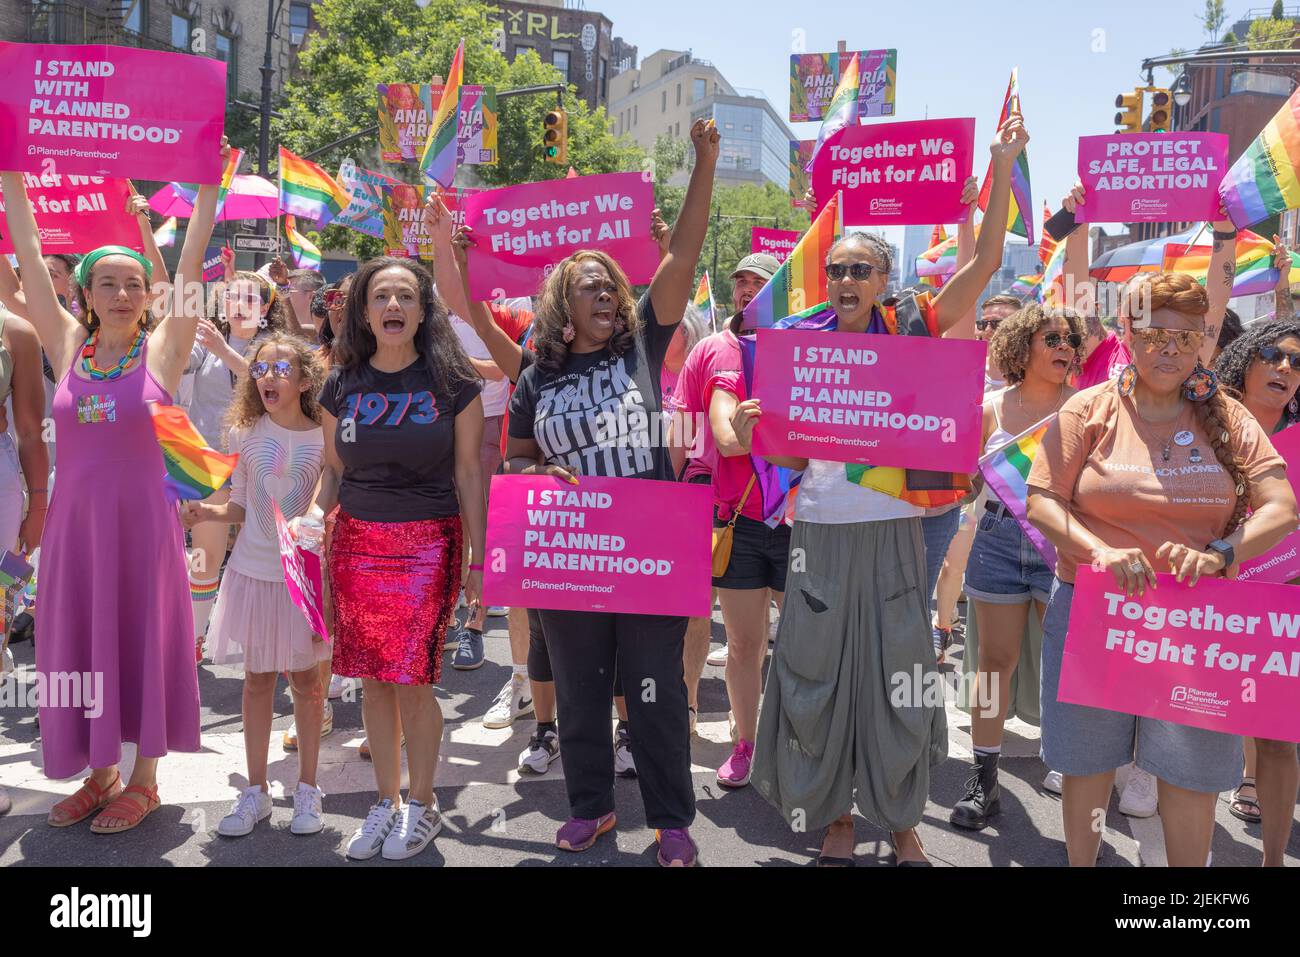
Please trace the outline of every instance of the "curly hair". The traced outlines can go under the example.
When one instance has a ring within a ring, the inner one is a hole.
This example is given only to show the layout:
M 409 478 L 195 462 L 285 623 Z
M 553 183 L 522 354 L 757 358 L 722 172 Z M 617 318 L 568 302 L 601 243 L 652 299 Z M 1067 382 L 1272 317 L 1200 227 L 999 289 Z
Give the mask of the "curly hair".
M 1221 388 L 1205 401 L 1192 403 L 1201 427 L 1208 439 L 1217 459 L 1234 483 L 1235 507 L 1222 535 L 1227 537 L 1243 522 L 1249 507 L 1251 482 L 1232 445 L 1232 428 L 1238 427 L 1242 412 Z M 1178 313 L 1203 319 L 1209 309 L 1209 301 L 1204 287 L 1188 274 L 1174 273 L 1160 273 L 1144 278 L 1130 287 L 1130 297 L 1124 302 L 1124 310 L 1131 321 L 1133 302 L 1145 305 L 1151 314 L 1162 309 L 1169 309 Z
M 1273 321 L 1260 324 L 1232 342 L 1221 352 L 1213 367 L 1222 385 L 1238 396 L 1244 396 L 1247 372 L 1263 347 L 1276 344 L 1287 337 L 1300 339 L 1300 319 Z M 1300 413 L 1293 413 L 1289 406 L 1283 411 L 1283 425 L 1288 426 L 1300 422 Z
M 261 337 L 249 345 L 244 357 L 250 364 L 256 361 L 259 354 L 268 347 L 277 346 L 284 347 L 293 352 L 301 375 L 309 387 L 299 395 L 303 413 L 314 422 L 321 423 L 321 407 L 317 399 L 326 376 L 324 363 L 310 344 L 297 336 L 278 330 Z M 232 401 L 227 411 L 223 425 L 223 429 L 248 428 L 255 424 L 266 411 L 259 394 L 258 382 L 246 374 L 237 381 Z
M 563 328 L 570 323 L 569 296 L 581 263 L 592 261 L 603 265 L 616 287 L 617 314 L 615 318 L 616 330 L 607 344 L 614 356 L 621 356 L 633 346 L 641 322 L 630 282 L 618 263 L 606 253 L 596 250 L 580 250 L 557 264 L 547 278 L 536 303 L 533 338 L 537 364 L 547 372 L 558 372 L 570 353 L 563 337 Z M 617 322 L 621 319 L 625 328 L 617 331 Z
M 280 296 L 269 280 L 255 272 L 237 271 L 233 281 L 247 281 L 257 284 L 261 303 L 270 305 L 257 336 L 262 337 L 268 334 L 288 332 L 287 305 L 284 297 Z M 229 320 L 225 319 L 223 331 L 228 339 L 230 334 Z
M 995 366 L 1003 370 L 1006 382 L 1011 385 L 1018 385 L 1024 381 L 1032 349 L 1032 340 L 1035 334 L 1052 320 L 1059 318 L 1066 322 L 1070 333 L 1083 334 L 1080 317 L 1073 310 L 1049 308 L 1035 302 L 1020 309 L 1001 322 L 989 342 L 989 349 Z M 1074 359 L 1071 364 L 1072 372 L 1078 361 L 1080 351 L 1076 349 Z

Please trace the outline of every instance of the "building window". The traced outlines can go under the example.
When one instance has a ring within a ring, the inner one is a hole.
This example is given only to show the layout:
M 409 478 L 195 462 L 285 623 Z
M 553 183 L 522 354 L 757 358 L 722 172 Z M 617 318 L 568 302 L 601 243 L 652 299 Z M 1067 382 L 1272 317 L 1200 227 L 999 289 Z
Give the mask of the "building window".
M 607 59 L 601 58 L 599 62 L 599 97 L 603 100 L 607 98 L 607 78 L 608 74 L 607 67 Z
M 173 13 L 171 13 L 171 45 L 179 50 L 188 51 L 190 47 L 191 31 L 191 21 L 186 17 Z
M 633 119 L 632 121 L 634 127 L 639 123 L 639 104 L 634 104 L 633 111 Z
M 123 23 L 125 29 L 140 34 L 147 32 L 145 28 L 147 21 L 147 12 L 145 4 L 146 0 L 128 0 L 130 5 L 126 13 Z
M 305 2 L 292 2 L 290 6 L 290 45 L 301 45 L 310 24 L 310 4 Z
M 661 113 L 666 112 L 667 106 L 667 95 L 666 90 L 661 92 Z
M 680 137 L 680 122 L 675 124 L 675 131 L 674 135 Z
M 676 87 L 676 105 L 680 106 L 682 102 L 682 84 L 678 83 Z
M 570 51 L 562 49 L 554 49 L 552 52 L 552 64 L 560 71 L 563 81 L 567 83 L 570 77 Z
M 515 57 L 524 55 L 529 52 L 535 50 L 535 48 L 526 44 L 515 44 L 513 55 Z
M 227 83 L 228 95 L 233 96 L 238 93 L 238 82 L 236 52 L 236 38 L 223 33 L 217 33 L 215 41 L 215 54 L 217 59 L 221 60 L 227 64 Z
M 702 78 L 697 78 L 693 80 L 693 88 L 692 103 L 704 99 L 707 95 L 707 81 Z

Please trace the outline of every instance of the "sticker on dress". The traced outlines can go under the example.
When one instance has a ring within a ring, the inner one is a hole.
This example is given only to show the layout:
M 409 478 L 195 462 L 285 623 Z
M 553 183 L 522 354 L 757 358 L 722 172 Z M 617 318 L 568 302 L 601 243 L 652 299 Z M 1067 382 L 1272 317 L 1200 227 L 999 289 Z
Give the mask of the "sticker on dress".
M 79 424 L 92 424 L 116 421 L 115 408 L 115 395 L 106 395 L 90 394 L 83 396 L 77 397 L 77 419 Z
M 1174 438 L 1175 444 L 1184 447 L 1190 445 L 1194 440 L 1194 434 L 1190 431 L 1184 430 L 1177 433 Z

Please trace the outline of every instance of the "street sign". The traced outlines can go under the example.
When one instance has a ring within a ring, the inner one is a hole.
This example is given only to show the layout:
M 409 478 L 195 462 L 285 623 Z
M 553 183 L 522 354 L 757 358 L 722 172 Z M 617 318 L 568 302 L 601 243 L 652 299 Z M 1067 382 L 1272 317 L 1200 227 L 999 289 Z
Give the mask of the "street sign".
M 263 236 L 248 234 L 236 234 L 233 238 L 233 250 L 240 251 L 275 253 L 279 251 L 279 238 L 275 236 Z

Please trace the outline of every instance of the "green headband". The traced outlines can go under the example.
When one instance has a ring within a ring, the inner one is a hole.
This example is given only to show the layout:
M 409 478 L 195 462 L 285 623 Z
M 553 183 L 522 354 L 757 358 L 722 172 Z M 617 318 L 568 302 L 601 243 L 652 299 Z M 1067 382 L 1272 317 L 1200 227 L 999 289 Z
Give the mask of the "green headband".
M 93 265 L 104 257 L 112 255 L 123 255 L 131 258 L 140 264 L 144 269 L 147 281 L 152 281 L 153 265 L 149 260 L 139 253 L 127 247 L 116 245 L 109 245 L 100 247 L 85 255 L 78 264 L 74 273 L 74 277 L 79 286 L 86 287 Z

